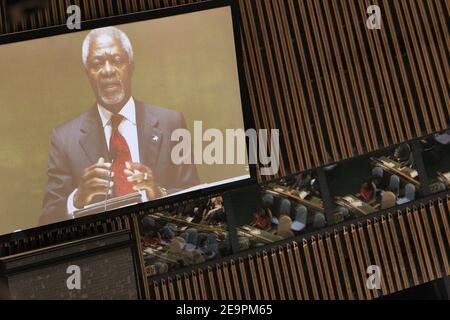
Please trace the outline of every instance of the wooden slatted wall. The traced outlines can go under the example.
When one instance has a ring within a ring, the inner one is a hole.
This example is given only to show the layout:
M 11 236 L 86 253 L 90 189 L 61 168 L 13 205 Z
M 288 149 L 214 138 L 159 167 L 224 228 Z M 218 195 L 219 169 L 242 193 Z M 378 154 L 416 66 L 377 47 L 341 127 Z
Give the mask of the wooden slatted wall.
M 123 216 L 121 217 L 109 218 L 87 223 L 79 223 L 69 227 L 48 229 L 44 232 L 28 232 L 26 231 L 13 233 L 9 238 L 3 237 L 0 241 L 0 258 L 23 253 L 34 250 L 48 247 L 68 242 L 87 238 L 122 230 L 130 230 L 130 222 L 128 216 Z
M 182 273 L 175 276 L 168 276 L 153 282 L 149 290 L 151 299 L 172 300 L 178 299 L 199 300 L 240 300 L 245 299 L 322 300 L 371 300 L 450 275 L 449 257 L 450 251 L 450 230 L 449 226 L 450 198 L 423 204 L 377 218 L 371 218 L 364 222 L 342 228 L 331 233 L 320 234 L 265 251 L 253 253 L 244 258 L 240 257 L 228 260 L 219 264 Z M 381 275 L 381 290 L 369 290 L 366 284 L 368 278 L 367 267 L 373 265 L 380 266 Z
M 449 117 L 449 30 L 450 4 L 441 0 L 419 1 L 312 0 L 295 1 L 291 0 L 256 1 L 240 0 L 245 57 L 246 71 L 253 110 L 257 123 L 260 127 L 280 129 L 285 147 L 282 153 L 282 175 L 351 157 L 447 128 Z M 366 27 L 367 7 L 371 4 L 379 4 L 382 14 L 382 30 L 370 30 Z

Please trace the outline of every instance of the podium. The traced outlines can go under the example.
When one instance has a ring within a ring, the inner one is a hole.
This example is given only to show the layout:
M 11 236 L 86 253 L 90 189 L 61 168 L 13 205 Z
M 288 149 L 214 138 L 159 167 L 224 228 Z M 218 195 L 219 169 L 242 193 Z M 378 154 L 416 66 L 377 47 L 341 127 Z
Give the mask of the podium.
M 125 207 L 134 205 L 148 201 L 145 191 L 141 191 L 143 192 L 138 192 L 122 196 L 109 199 L 106 201 L 99 202 L 89 205 L 82 209 L 78 210 L 74 212 L 74 217 L 78 218 L 87 216 L 101 213 Z

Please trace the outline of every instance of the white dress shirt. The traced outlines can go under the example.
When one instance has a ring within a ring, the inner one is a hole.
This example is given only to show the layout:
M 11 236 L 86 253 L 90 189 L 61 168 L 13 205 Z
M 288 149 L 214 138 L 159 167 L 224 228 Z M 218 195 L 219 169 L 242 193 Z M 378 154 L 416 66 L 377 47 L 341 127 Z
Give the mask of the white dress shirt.
M 136 163 L 140 162 L 138 138 L 135 103 L 134 99 L 131 97 L 119 113 L 124 117 L 118 128 L 119 131 L 126 141 L 130 150 L 132 162 Z M 108 150 L 112 131 L 111 119 L 113 114 L 105 108 L 98 104 L 97 107 L 101 119 Z M 73 218 L 73 213 L 77 210 L 74 205 L 73 200 L 77 189 L 75 189 L 68 198 L 67 203 L 67 211 L 69 216 Z

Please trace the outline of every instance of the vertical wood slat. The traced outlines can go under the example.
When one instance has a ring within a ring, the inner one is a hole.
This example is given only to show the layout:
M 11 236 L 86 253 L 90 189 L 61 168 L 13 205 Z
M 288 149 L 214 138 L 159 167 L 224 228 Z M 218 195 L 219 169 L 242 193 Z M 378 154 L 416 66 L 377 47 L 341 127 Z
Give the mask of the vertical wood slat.
M 185 298 L 183 286 L 182 279 L 179 273 L 176 277 L 176 281 L 177 285 L 178 296 L 180 300 L 184 300 Z
M 434 228 L 436 235 L 441 257 L 444 264 L 444 267 L 445 275 L 449 275 L 450 273 L 450 267 L 448 257 L 445 246 L 441 230 L 441 225 L 438 218 L 435 207 L 433 203 L 430 203 L 430 211 Z M 441 200 L 438 201 L 440 201 L 439 206 L 439 210 L 441 210 L 442 204 Z
M 290 273 L 293 279 L 293 283 L 296 295 L 296 299 L 299 300 L 303 300 L 300 283 L 299 281 L 298 270 L 298 266 L 294 261 L 294 257 L 291 245 L 287 244 L 285 250 L 286 248 L 286 254 L 288 258 L 289 263 Z
M 259 276 L 260 284 L 260 285 L 262 289 L 262 295 L 265 301 L 270 299 L 269 295 L 269 291 L 267 287 L 266 273 L 265 273 L 262 261 L 261 255 L 262 254 L 258 252 L 255 256 L 256 256 L 256 264 Z
M 325 247 L 323 239 L 321 235 L 319 235 L 318 238 L 318 247 L 320 254 L 321 263 L 324 271 L 326 282 L 327 287 L 330 300 L 334 300 L 336 299 L 336 295 L 334 289 L 333 281 L 331 276 L 330 265 L 329 265 L 325 249 Z M 339 284 L 339 278 L 338 278 L 334 281 Z
M 191 274 L 192 284 L 193 282 L 194 299 L 198 301 L 201 300 L 200 294 L 199 285 L 196 272 L 194 270 Z M 181 297 L 180 300 L 182 300 Z
M 208 273 L 209 287 L 211 292 L 211 296 L 212 300 L 218 300 L 217 290 L 216 287 L 214 278 L 213 269 L 210 267 L 209 266 L 207 271 Z
M 307 285 L 305 268 L 303 266 L 302 260 L 300 254 L 299 244 L 295 241 L 293 244 L 293 251 L 295 258 L 296 268 L 299 275 L 300 285 L 302 292 L 303 299 L 308 300 L 310 299 L 311 294 L 309 294 L 308 285 Z
M 371 261 L 370 252 L 368 248 L 365 232 L 364 234 L 364 228 L 362 223 L 358 223 L 357 231 L 361 245 L 362 251 L 363 253 L 365 266 L 370 266 L 375 264 Z M 375 299 L 379 297 L 378 292 L 378 290 L 372 290 L 372 294 Z
M 426 207 L 422 204 L 420 208 L 420 214 L 419 218 L 422 222 L 425 236 L 426 240 L 425 240 L 428 245 L 428 249 L 430 252 L 434 271 L 436 278 L 442 278 L 442 274 L 441 272 L 442 268 L 439 261 L 435 245 L 435 241 L 432 234 L 430 224 L 431 221 L 429 221 Z
M 294 300 L 294 296 L 292 288 L 292 283 L 290 275 L 292 275 L 293 274 L 289 272 L 287 262 L 285 256 L 284 248 L 279 246 L 278 251 L 278 256 L 280 260 L 282 272 L 279 276 L 277 274 L 277 277 L 284 277 L 284 285 L 285 283 L 286 288 L 287 296 L 289 300 Z M 276 279 L 281 283 L 283 282 L 283 281 Z M 275 253 L 272 254 L 275 255 Z
M 319 257 L 317 241 L 315 237 L 312 237 L 311 240 L 312 257 L 313 265 L 315 266 L 316 272 L 318 276 L 319 285 L 321 290 L 321 296 L 323 300 L 329 300 L 329 296 L 327 288 L 325 281 L 325 277 L 323 271 L 323 267 L 322 262 Z
M 245 300 L 250 300 L 251 298 L 249 286 L 250 281 L 248 278 L 246 268 L 245 266 L 245 262 L 241 256 L 238 261 L 239 263 L 239 268 L 241 281 L 243 285 L 244 290 L 244 294 Z
M 305 280 L 304 282 L 305 284 L 305 290 L 306 288 L 306 277 L 312 289 L 312 295 L 315 301 L 320 299 L 318 288 L 321 285 L 316 281 L 315 270 L 315 269 L 312 263 L 310 252 L 310 246 L 309 242 L 305 239 L 303 239 L 302 242 L 302 254 L 305 258 L 306 263 L 305 270 L 305 276 L 307 270 L 308 274 L 307 272 L 308 277 L 304 276 Z
M 206 284 L 203 271 L 202 269 L 199 269 L 198 272 L 200 287 L 202 300 L 208 300 L 208 296 L 206 288 Z
M 161 300 L 161 296 L 159 288 L 159 284 L 156 282 L 155 281 L 153 286 L 154 290 L 154 298 L 152 299 L 157 300 Z
M 274 300 L 278 299 L 276 294 L 272 275 L 272 271 L 271 266 L 269 261 L 269 257 L 266 251 L 264 250 L 262 254 L 262 261 L 264 268 L 265 277 L 266 277 L 269 289 L 270 297 L 270 299 Z
M 115 14 L 113 6 L 113 0 L 106 0 L 106 5 L 107 15 L 110 16 L 116 15 Z
M 251 281 L 252 279 L 254 298 L 257 300 L 261 300 L 261 293 L 260 293 L 258 277 L 257 275 L 255 266 L 253 256 L 249 255 L 248 259 L 247 259 L 250 271 Z
M 413 220 L 414 220 L 418 236 L 418 240 L 420 244 L 425 263 L 426 271 L 427 269 L 429 281 L 434 281 L 435 277 L 431 262 L 430 253 L 428 250 L 425 237 L 423 231 L 422 222 L 420 218 L 418 208 L 414 206 L 413 211 Z
M 391 236 L 389 231 L 388 226 L 387 220 L 385 216 L 381 216 L 381 232 L 384 237 L 390 263 L 391 269 L 392 267 L 393 279 L 394 277 L 396 287 L 396 291 L 400 291 L 404 289 L 401 281 L 399 269 L 396 255 L 394 252 L 394 247 Z
M 355 285 L 356 291 L 356 295 L 359 300 L 364 300 L 365 298 L 363 292 L 363 281 L 361 281 L 356 261 L 355 256 L 356 256 L 354 252 L 352 244 L 350 240 L 349 232 L 347 227 L 344 227 L 343 230 L 344 244 L 350 262 L 351 272 L 352 276 L 353 274 L 353 284 Z
M 353 246 L 355 250 L 356 256 L 358 262 L 358 266 L 360 271 L 362 281 L 365 294 L 367 300 L 371 300 L 372 298 L 371 290 L 366 286 L 368 285 L 364 285 L 364 280 L 366 279 L 367 273 L 367 267 L 363 258 L 363 254 L 361 250 L 361 248 L 362 244 L 360 244 L 359 235 L 356 230 L 356 226 L 352 224 L 350 227 L 350 237 L 353 241 Z
M 283 275 L 282 270 L 280 267 L 280 263 L 278 262 L 276 250 L 275 248 L 272 248 L 270 256 L 270 260 L 272 263 L 274 273 L 276 280 L 276 284 L 279 300 L 286 300 L 286 295 L 284 287 L 285 287 L 282 276 Z
M 334 232 L 334 242 L 339 260 L 340 266 L 340 270 L 343 277 L 346 291 L 347 295 L 346 298 L 349 300 L 354 300 L 355 298 L 354 293 L 352 288 L 349 274 L 345 256 L 343 251 L 342 244 L 340 237 L 340 233 L 336 230 Z
M 83 4 L 82 9 L 84 12 L 85 21 L 86 20 L 90 20 L 92 18 L 91 13 L 89 2 L 89 0 L 83 0 Z
M 226 287 L 227 293 L 227 297 L 229 300 L 233 300 L 235 299 L 234 296 L 233 289 L 232 287 L 230 278 L 229 273 L 228 263 L 226 262 L 225 261 L 222 265 L 222 266 L 224 281 Z
M 230 264 L 231 266 L 231 272 L 236 295 L 236 300 L 242 300 L 242 287 L 239 281 L 238 270 L 237 272 L 236 264 L 234 260 L 231 260 Z
M 396 256 L 398 260 L 399 267 L 400 273 L 403 283 L 403 287 L 404 289 L 408 289 L 410 287 L 409 282 L 409 275 L 408 275 L 403 256 L 403 252 L 402 252 L 399 239 L 400 239 L 399 234 L 398 234 L 395 222 L 393 215 L 390 212 L 388 215 L 388 219 L 389 231 L 393 240 L 393 244 L 395 251 Z
M 340 301 L 345 299 L 344 295 L 343 290 L 342 291 L 343 286 L 340 279 L 341 278 L 341 274 L 338 269 L 338 265 L 336 261 L 336 255 L 335 251 L 333 247 L 331 236 L 328 232 L 327 234 L 326 232 L 325 239 L 327 246 L 327 251 L 331 265 L 331 267 L 333 274 L 333 278 L 335 282 L 335 285 L 337 293 L 337 297 Z
M 47 25 L 45 20 L 44 13 L 47 8 L 48 7 L 46 7 L 41 9 L 36 13 L 37 27 L 37 28 L 41 28 L 46 26 Z
M 100 17 L 104 17 L 106 16 L 106 12 L 105 7 L 104 0 L 98 0 L 99 14 Z
M 125 11 L 126 13 L 130 13 L 132 12 L 131 7 L 131 0 L 124 0 L 125 4 Z M 167 0 L 164 0 L 165 7 L 166 6 L 168 6 L 168 4 Z

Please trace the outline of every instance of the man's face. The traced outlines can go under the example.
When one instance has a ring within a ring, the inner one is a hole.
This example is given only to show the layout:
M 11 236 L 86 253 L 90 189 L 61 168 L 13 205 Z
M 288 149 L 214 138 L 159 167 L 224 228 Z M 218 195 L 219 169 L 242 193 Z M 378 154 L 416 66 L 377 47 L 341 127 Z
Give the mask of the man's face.
M 86 71 L 98 103 L 113 113 L 118 113 L 131 96 L 131 82 L 134 66 L 130 61 L 127 53 L 118 39 L 109 35 L 101 35 L 92 40 L 87 61 L 87 66 Z

